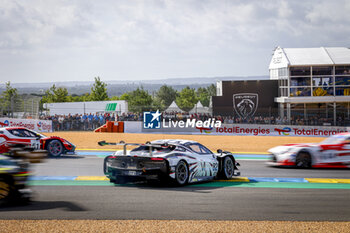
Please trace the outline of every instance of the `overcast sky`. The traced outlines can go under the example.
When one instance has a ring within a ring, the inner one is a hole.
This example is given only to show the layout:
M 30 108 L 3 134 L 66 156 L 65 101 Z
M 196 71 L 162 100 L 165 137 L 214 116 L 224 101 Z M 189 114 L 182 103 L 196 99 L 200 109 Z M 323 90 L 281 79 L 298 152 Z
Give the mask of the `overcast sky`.
M 262 0 L 251 1 L 243 0 L 172 0 L 158 1 L 146 0 L 142 1 L 130 0 L 69 0 L 65 1 L 45 0 L 0 0 L 0 81 L 23 82 L 74 81 L 92 81 L 94 77 L 100 76 L 103 81 L 112 80 L 157 79 L 182 77 L 206 77 L 268 75 L 268 66 L 275 46 L 289 47 L 350 47 L 350 1 L 344 0 L 333 1 L 323 0 L 284 1 Z

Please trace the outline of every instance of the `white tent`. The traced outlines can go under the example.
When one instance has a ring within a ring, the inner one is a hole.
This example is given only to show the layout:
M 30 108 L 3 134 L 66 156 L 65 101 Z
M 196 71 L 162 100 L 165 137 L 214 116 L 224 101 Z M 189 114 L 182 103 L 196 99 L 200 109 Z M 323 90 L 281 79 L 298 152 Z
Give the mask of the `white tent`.
M 188 112 L 191 114 L 199 113 L 202 114 L 206 114 L 211 113 L 210 109 L 208 107 L 204 107 L 200 101 L 198 101 L 196 105 Z
M 169 113 L 175 112 L 182 113 L 185 111 L 181 110 L 175 102 L 174 100 L 164 112 Z

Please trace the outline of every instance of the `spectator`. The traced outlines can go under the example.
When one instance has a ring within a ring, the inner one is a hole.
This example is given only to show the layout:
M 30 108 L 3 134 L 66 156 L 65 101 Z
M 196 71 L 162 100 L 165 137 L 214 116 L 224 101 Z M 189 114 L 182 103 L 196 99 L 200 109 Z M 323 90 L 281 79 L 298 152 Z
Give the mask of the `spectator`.
M 63 125 L 64 119 L 63 115 L 61 115 L 58 117 L 59 129 L 59 130 L 63 130 Z
M 92 127 L 93 119 L 93 115 L 90 113 L 88 116 L 88 130 L 91 130 L 93 126 Z
M 105 124 L 105 122 L 104 115 L 102 114 L 100 114 L 99 119 L 99 126 L 101 126 Z
M 85 113 L 82 118 L 84 126 L 84 129 L 85 131 L 88 130 L 88 117 L 86 113 Z
M 97 112 L 93 117 L 92 124 L 92 128 L 93 130 L 97 128 L 98 128 L 99 119 L 99 115 Z

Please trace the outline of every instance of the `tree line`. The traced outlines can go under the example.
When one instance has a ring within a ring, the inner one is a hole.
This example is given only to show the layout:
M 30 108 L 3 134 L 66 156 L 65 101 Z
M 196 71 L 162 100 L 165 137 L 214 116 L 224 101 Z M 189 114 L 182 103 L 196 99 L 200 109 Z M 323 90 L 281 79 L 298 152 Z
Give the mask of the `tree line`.
M 113 96 L 109 97 L 107 91 L 107 84 L 101 81 L 100 77 L 94 77 L 95 81 L 91 88 L 91 92 L 80 95 L 73 94 L 69 94 L 67 88 L 63 87 L 57 87 L 55 84 L 45 91 L 46 92 L 42 95 L 41 104 L 41 109 L 43 103 L 70 102 L 102 101 L 113 100 L 124 100 L 128 101 L 129 111 L 136 112 L 141 112 L 149 110 L 165 110 L 174 100 L 180 108 L 188 112 L 199 100 L 205 106 L 209 106 L 210 97 L 216 95 L 216 88 L 214 84 L 207 87 L 200 87 L 195 89 L 188 86 L 179 91 L 175 90 L 171 86 L 163 85 L 157 91 L 150 94 L 148 91 L 144 90 L 142 86 L 133 91 L 127 92 L 119 96 Z M 9 81 L 6 84 L 6 89 L 0 97 L 0 100 L 7 106 L 13 101 L 17 102 L 19 98 L 16 88 L 12 88 Z

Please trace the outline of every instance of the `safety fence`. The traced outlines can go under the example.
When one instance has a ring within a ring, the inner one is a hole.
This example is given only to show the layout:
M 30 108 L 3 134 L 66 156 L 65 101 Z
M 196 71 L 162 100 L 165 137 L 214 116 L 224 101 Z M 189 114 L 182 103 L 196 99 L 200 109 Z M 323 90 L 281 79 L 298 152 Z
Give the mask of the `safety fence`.
M 33 95 L 22 95 L 20 96 L 10 98 L 12 99 L 6 100 L 2 100 L 0 103 L 0 117 L 12 118 L 27 119 L 38 119 L 41 113 L 40 110 L 40 105 L 41 97 Z

